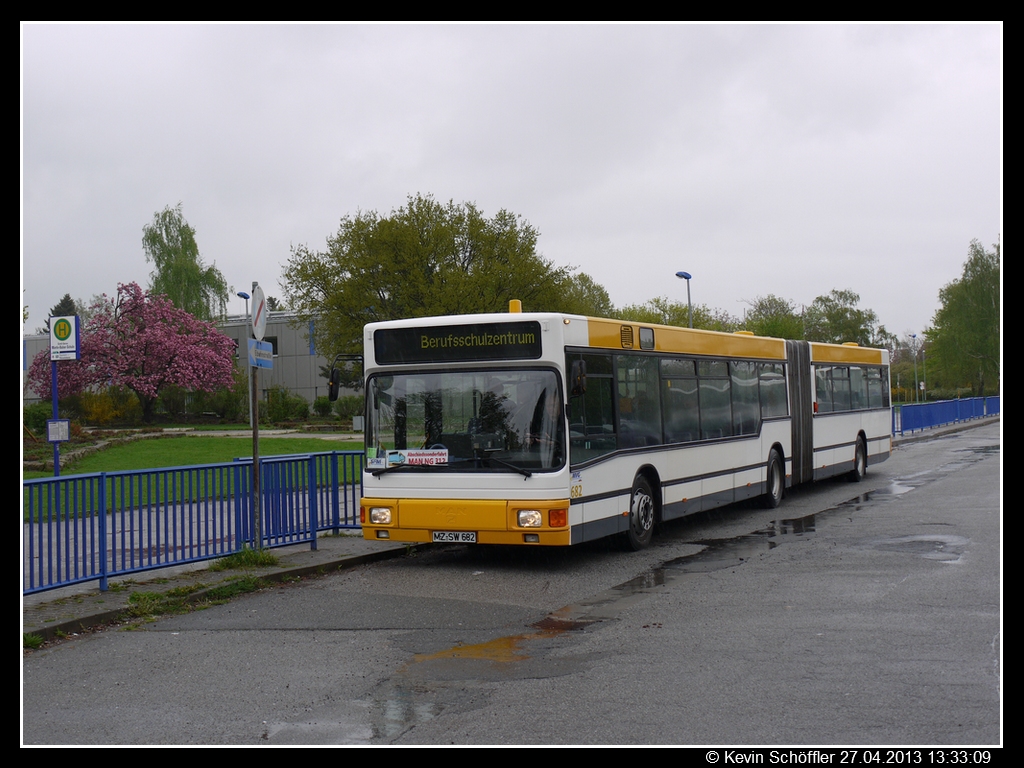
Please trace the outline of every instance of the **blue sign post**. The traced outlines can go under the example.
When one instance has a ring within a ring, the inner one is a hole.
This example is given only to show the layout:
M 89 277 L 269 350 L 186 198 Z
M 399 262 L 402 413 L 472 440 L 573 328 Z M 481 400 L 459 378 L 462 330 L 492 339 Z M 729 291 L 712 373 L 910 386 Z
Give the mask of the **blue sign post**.
M 52 408 L 52 418 L 47 425 L 47 439 L 53 444 L 54 456 L 54 477 L 60 476 L 60 461 L 59 446 L 60 442 L 68 440 L 70 436 L 69 421 L 58 419 L 58 382 L 57 361 L 78 361 L 81 356 L 80 326 L 78 316 L 50 317 L 51 394 Z

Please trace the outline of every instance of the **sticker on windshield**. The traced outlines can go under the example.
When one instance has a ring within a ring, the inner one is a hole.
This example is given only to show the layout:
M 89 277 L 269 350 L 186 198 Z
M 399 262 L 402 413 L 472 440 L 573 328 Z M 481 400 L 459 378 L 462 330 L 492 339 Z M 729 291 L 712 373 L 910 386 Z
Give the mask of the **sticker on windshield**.
M 395 466 L 404 464 L 415 465 L 428 465 L 443 464 L 448 462 L 448 449 L 415 449 L 388 451 L 387 458 L 387 466 Z

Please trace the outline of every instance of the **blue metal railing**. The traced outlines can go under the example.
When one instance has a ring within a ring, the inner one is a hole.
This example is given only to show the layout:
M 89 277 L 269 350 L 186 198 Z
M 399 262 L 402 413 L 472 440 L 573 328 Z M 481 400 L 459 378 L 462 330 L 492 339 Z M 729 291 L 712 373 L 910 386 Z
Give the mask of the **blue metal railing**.
M 941 401 L 929 403 L 903 405 L 897 409 L 893 409 L 893 433 L 902 435 L 908 432 L 979 418 L 1000 413 L 1000 397 L 994 396 Z
M 24 481 L 23 594 L 27 594 L 97 579 L 104 591 L 109 577 L 225 556 L 253 544 L 252 519 L 252 459 L 222 464 L 65 476 Z M 314 549 L 318 532 L 359 527 L 358 512 L 364 456 L 359 450 L 261 459 L 261 538 L 266 548 L 308 541 Z

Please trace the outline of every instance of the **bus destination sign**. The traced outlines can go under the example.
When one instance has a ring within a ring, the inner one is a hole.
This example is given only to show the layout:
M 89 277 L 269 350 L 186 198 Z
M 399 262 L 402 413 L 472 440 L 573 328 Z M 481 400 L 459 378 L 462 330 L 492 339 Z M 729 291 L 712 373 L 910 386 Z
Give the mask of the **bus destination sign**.
M 539 359 L 542 353 L 540 322 L 535 321 L 510 322 L 380 329 L 374 332 L 374 353 L 377 364 L 395 364 L 525 359 Z

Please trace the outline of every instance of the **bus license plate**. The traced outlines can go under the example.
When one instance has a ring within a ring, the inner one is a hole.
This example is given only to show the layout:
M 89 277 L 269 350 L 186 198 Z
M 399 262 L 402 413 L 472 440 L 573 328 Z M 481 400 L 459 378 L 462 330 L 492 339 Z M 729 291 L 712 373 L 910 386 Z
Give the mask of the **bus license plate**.
M 477 543 L 477 536 L 476 532 L 449 531 L 433 531 L 431 540 L 435 543 Z

